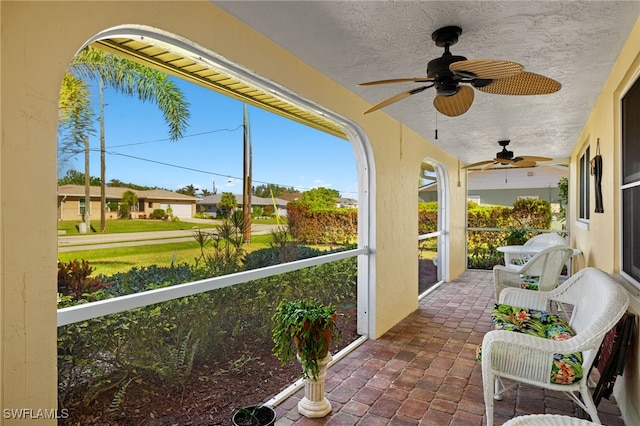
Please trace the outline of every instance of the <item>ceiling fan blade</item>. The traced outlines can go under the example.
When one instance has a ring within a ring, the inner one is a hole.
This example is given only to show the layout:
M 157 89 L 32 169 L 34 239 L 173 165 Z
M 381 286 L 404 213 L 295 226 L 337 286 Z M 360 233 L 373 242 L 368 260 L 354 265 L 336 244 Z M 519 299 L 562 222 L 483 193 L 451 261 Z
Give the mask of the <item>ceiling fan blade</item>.
M 494 161 L 492 160 L 486 160 L 488 161 L 483 161 L 475 163 L 470 164 L 463 167 L 460 168 L 462 169 L 473 168 L 489 164 L 494 163 Z
M 503 60 L 491 60 L 480 59 L 476 60 L 465 60 L 452 63 L 449 67 L 452 72 L 464 78 L 493 79 L 501 79 L 514 76 L 524 71 L 524 66 L 514 62 Z
M 520 161 L 519 161 L 512 163 L 513 166 L 518 167 L 524 168 L 529 167 L 534 167 L 537 165 L 536 161 L 528 160 L 522 160 Z
M 492 161 L 491 164 L 489 164 L 481 168 L 481 170 L 488 170 L 496 167 L 501 165 L 503 164 Z
M 433 81 L 435 78 L 425 77 L 421 77 L 417 78 L 408 78 L 390 79 L 374 81 L 359 83 L 358 86 L 367 86 L 387 84 L 395 83 L 410 82 L 424 82 Z
M 515 161 L 511 159 L 503 158 L 494 158 L 493 161 L 500 164 L 505 165 L 511 165 L 515 163 Z
M 548 77 L 529 72 L 522 72 L 514 76 L 495 80 L 486 86 L 478 87 L 476 89 L 487 93 L 509 95 L 537 95 L 554 93 L 562 87 L 560 83 Z
M 366 110 L 363 114 L 367 114 L 399 101 L 411 95 L 419 93 L 432 86 L 433 85 L 424 86 L 414 89 L 409 90 L 398 94 L 381 102 Z
M 519 156 L 522 160 L 529 161 L 539 162 L 540 161 L 551 161 L 552 159 L 553 158 L 534 156 Z
M 458 116 L 464 114 L 472 105 L 474 98 L 474 90 L 468 86 L 460 86 L 459 90 L 455 95 L 447 96 L 437 95 L 433 101 L 434 107 L 441 113 L 450 117 Z

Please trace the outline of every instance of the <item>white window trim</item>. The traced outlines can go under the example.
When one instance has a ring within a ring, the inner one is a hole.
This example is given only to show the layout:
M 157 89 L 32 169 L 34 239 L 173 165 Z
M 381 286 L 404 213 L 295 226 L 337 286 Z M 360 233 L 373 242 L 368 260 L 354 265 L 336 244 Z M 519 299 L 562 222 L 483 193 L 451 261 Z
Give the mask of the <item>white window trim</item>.
M 623 131 L 622 100 L 635 84 L 640 84 L 640 68 L 635 73 L 629 80 L 627 84 L 620 93 L 615 106 L 616 112 L 616 116 L 620 118 L 618 122 L 618 135 L 620 135 L 617 148 L 619 165 L 618 170 L 619 191 L 618 195 L 618 238 L 619 244 L 618 248 L 619 258 L 619 267 L 620 275 L 626 284 L 625 287 L 636 300 L 640 299 L 640 283 L 635 279 L 623 271 L 623 261 L 624 263 L 623 246 L 623 190 L 629 188 L 640 185 L 640 180 L 630 184 L 623 184 L 623 172 L 622 167 L 623 161 L 622 138 Z M 636 292 L 629 291 L 632 286 Z

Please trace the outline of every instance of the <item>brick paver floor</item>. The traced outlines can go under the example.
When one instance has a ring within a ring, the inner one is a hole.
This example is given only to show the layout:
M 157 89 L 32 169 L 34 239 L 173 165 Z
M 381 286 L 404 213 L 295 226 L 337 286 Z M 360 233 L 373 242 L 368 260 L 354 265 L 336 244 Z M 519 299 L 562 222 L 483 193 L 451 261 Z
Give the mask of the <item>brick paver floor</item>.
M 419 308 L 377 340 L 369 340 L 328 369 L 325 391 L 333 409 L 331 413 L 322 419 L 307 419 L 297 412 L 297 403 L 305 395 L 302 389 L 276 407 L 278 418 L 276 426 L 333 425 L 337 426 L 368 425 L 457 425 L 464 426 L 485 425 L 481 367 L 475 359 L 475 350 L 486 332 L 492 329 L 490 313 L 494 300 L 492 275 L 490 271 L 468 271 L 454 281 L 440 286 L 420 301 Z M 543 390 L 526 385 L 519 385 L 495 403 L 495 425 L 500 425 L 514 416 L 543 413 L 577 416 L 577 408 L 570 398 L 561 393 Z M 598 407 L 601 421 L 607 426 L 625 426 L 612 396 L 610 400 L 603 399 Z

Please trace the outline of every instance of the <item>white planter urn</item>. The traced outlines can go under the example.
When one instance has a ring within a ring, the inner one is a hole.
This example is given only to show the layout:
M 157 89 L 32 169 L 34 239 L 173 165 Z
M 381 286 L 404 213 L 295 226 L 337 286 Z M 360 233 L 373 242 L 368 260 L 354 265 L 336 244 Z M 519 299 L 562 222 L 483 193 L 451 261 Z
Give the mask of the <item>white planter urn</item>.
M 330 413 L 332 409 L 330 402 L 325 396 L 325 388 L 326 372 L 328 363 L 332 361 L 332 356 L 329 351 L 326 357 L 318 361 L 318 365 L 319 369 L 317 377 L 315 380 L 310 376 L 305 379 L 305 396 L 298 404 L 298 412 L 302 415 L 308 418 L 318 418 L 323 417 Z

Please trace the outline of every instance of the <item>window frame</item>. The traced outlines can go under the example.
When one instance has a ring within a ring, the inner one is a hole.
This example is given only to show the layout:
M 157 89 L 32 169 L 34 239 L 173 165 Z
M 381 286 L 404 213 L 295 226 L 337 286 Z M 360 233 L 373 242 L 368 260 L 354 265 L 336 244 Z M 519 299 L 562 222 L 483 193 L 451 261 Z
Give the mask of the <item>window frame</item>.
M 634 264 L 633 259 L 639 255 L 634 250 L 640 250 L 637 246 L 638 242 L 636 238 L 640 239 L 640 229 L 635 229 L 635 218 L 638 213 L 635 208 L 640 201 L 633 201 L 640 198 L 640 172 L 640 165 L 635 166 L 634 164 L 640 164 L 640 157 L 638 150 L 640 143 L 635 137 L 640 133 L 638 128 L 632 129 L 633 134 L 629 135 L 626 118 L 627 112 L 626 101 L 630 95 L 634 95 L 636 104 L 632 113 L 640 115 L 640 74 L 633 78 L 626 91 L 620 96 L 620 123 L 621 129 L 620 148 L 620 181 L 619 213 L 620 223 L 619 229 L 620 253 L 620 274 L 637 288 L 640 288 L 640 264 Z M 631 159 L 631 163 L 627 161 L 627 153 L 634 153 L 636 157 Z M 636 125 L 637 119 L 628 121 Z M 631 237 L 630 243 L 625 242 Z M 630 248 L 631 253 L 627 253 Z
M 590 146 L 588 143 L 579 158 L 578 169 L 578 184 L 577 203 L 578 207 L 577 212 L 577 221 L 584 224 L 588 224 L 590 219 L 590 204 L 591 195 L 590 172 Z
M 87 204 L 85 198 L 82 198 L 78 199 L 78 213 L 80 216 L 84 216 L 86 211 Z M 91 204 L 89 201 L 89 215 L 91 215 Z

